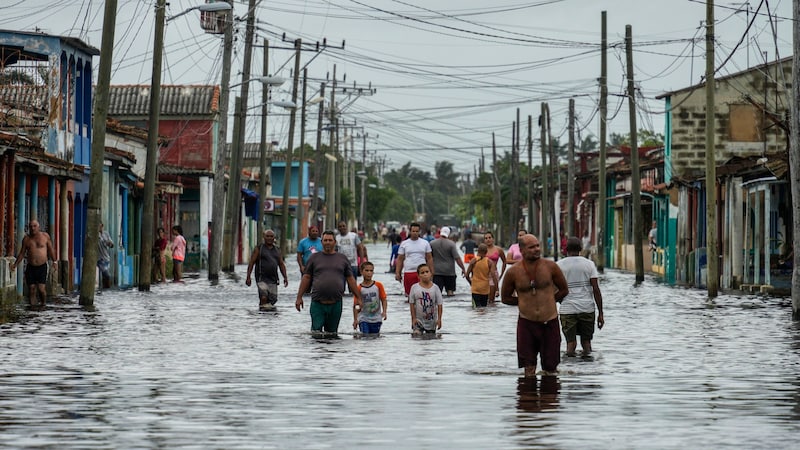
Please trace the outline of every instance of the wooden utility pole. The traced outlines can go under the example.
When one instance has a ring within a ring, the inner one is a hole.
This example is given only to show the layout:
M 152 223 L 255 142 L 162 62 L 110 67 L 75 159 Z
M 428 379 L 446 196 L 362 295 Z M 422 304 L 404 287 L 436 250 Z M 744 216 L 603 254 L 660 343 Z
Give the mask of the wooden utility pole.
M 715 93 L 714 70 L 714 0 L 707 0 L 706 19 L 706 134 L 706 213 L 707 221 L 706 225 L 707 247 L 707 288 L 709 298 L 715 298 L 718 294 L 718 252 L 716 228 L 717 224 L 716 166 L 715 155 Z
M 227 131 L 230 85 L 231 66 L 233 43 L 233 15 L 230 11 L 224 15 L 223 59 L 220 86 L 219 113 L 219 131 L 217 141 L 217 152 L 215 166 L 212 205 L 212 226 L 209 253 L 209 261 L 208 280 L 213 281 L 218 280 L 220 271 L 223 243 L 223 234 L 225 218 L 225 165 L 229 155 L 227 147 Z M 227 0 L 232 5 L 234 0 Z
M 84 243 L 84 253 L 79 303 L 86 308 L 92 308 L 95 292 L 95 278 L 98 255 L 99 228 L 102 199 L 102 183 L 105 148 L 106 124 L 108 113 L 110 81 L 113 59 L 113 50 L 117 5 L 117 0 L 107 0 L 105 3 L 102 41 L 97 84 L 95 92 L 93 120 L 92 151 L 89 184 L 87 219 L 87 231 Z M 149 259 L 150 250 L 148 247 L 146 255 Z
M 268 126 L 268 107 L 270 91 L 270 86 L 265 83 L 262 90 L 261 119 L 261 135 L 259 149 L 259 204 L 257 233 L 258 239 L 262 239 L 264 228 L 264 217 L 265 213 L 264 208 L 267 192 L 267 186 L 270 182 L 271 168 L 271 155 L 268 155 L 269 151 L 267 139 L 268 135 L 267 124 Z M 269 76 L 269 41 L 264 39 L 263 64 L 263 76 Z
M 141 228 L 141 249 L 139 261 L 138 291 L 149 291 L 150 287 L 152 271 L 152 260 L 150 256 L 154 238 L 154 207 L 155 185 L 158 171 L 160 104 L 161 82 L 164 36 L 166 0 L 159 0 L 156 9 L 156 15 L 150 99 L 149 105 L 150 109 L 148 123 L 148 138 L 143 196 L 143 204 Z
M 296 116 L 298 97 L 298 90 L 300 66 L 301 39 L 295 39 L 295 61 L 293 75 L 292 97 L 291 101 L 296 105 L 291 109 L 290 116 L 288 143 L 288 147 L 286 153 L 286 163 L 284 175 L 284 184 L 283 189 L 281 226 L 278 234 L 281 240 L 281 252 L 284 257 L 288 254 L 290 214 L 289 213 L 289 196 L 294 138 L 296 123 Z M 297 212 L 300 209 L 298 204 Z
M 338 152 L 338 142 L 336 138 L 338 131 L 338 123 L 336 113 L 335 93 L 337 85 L 336 65 L 334 63 L 333 72 L 333 81 L 329 109 L 330 121 L 329 150 L 332 154 L 333 159 L 329 159 L 328 184 L 328 188 L 326 194 L 327 212 L 325 229 L 332 230 L 336 229 L 339 205 L 338 198 L 338 172 L 340 164 L 338 164 L 339 155 Z
M 791 122 L 790 124 L 791 138 L 789 153 L 790 183 L 792 206 L 793 235 L 795 240 L 800 236 L 800 83 L 792 82 Z M 792 70 L 792 80 L 800 80 L 800 25 L 800 0 L 793 0 L 793 44 L 794 48 Z M 796 251 L 798 246 L 794 245 L 793 273 L 791 282 L 792 314 L 793 320 L 800 321 L 800 252 Z
M 494 208 L 495 212 L 494 216 L 496 223 L 496 230 L 497 236 L 495 236 L 495 241 L 501 242 L 502 236 L 502 205 L 500 189 L 500 185 L 498 177 L 498 172 L 496 148 L 495 132 L 492 132 L 492 152 L 493 162 L 492 173 L 493 189 L 495 201 Z
M 546 257 L 550 256 L 550 249 L 547 241 L 550 234 L 549 219 L 550 204 L 549 195 L 549 173 L 547 161 L 548 137 L 547 122 L 546 118 L 549 113 L 549 109 L 547 103 L 541 103 L 540 128 L 541 132 L 540 135 L 542 162 L 540 173 L 542 181 L 541 210 L 541 231 L 540 242 L 543 248 L 542 255 Z
M 633 223 L 633 230 L 635 265 L 635 280 L 637 285 L 644 281 L 644 266 L 643 259 L 641 197 L 641 183 L 639 167 L 637 133 L 635 90 L 633 74 L 632 37 L 632 30 L 630 25 L 626 25 L 626 35 L 625 39 L 626 47 L 627 79 L 627 89 L 630 125 L 631 165 L 631 180 Z
M 555 260 L 558 260 L 560 248 L 560 236 L 558 232 L 559 215 L 556 206 L 560 206 L 560 192 L 561 187 L 559 173 L 559 159 L 557 155 L 555 147 L 553 145 L 550 111 L 548 105 L 546 120 L 547 120 L 548 142 L 548 148 L 550 156 L 550 175 L 552 182 L 552 194 L 553 192 L 551 207 L 551 223 L 553 238 L 553 255 Z
M 568 164 L 567 197 L 566 206 L 568 209 L 566 229 L 566 233 L 568 237 L 575 236 L 574 223 L 575 225 L 575 207 L 574 203 L 575 197 L 575 141 L 574 137 L 575 131 L 575 102 L 573 98 L 569 99 L 568 152 Z
M 304 181 L 303 176 L 303 164 L 305 157 L 304 150 L 305 144 L 307 96 L 307 68 L 303 68 L 303 83 L 301 99 L 301 107 L 300 148 L 298 158 L 297 201 L 296 212 L 297 224 L 297 229 L 295 233 L 299 241 L 302 229 L 307 226 L 307 222 L 303 224 L 303 209 L 302 205 Z M 284 253 L 284 257 L 289 255 Z
M 599 140 L 600 151 L 599 159 L 598 182 L 598 201 L 597 206 L 599 211 L 597 227 L 596 240 L 597 255 L 596 256 L 597 268 L 599 272 L 603 272 L 605 264 L 605 242 L 607 237 L 606 222 L 607 210 L 606 189 L 606 164 L 607 140 L 606 136 L 607 126 L 607 99 L 608 95 L 607 82 L 607 18 L 606 11 L 602 11 L 601 16 L 601 73 L 600 80 L 599 119 L 600 123 Z
M 318 215 L 319 207 L 318 201 L 319 187 L 321 183 L 323 168 L 329 164 L 328 158 L 323 156 L 321 144 L 324 109 L 324 101 L 320 101 L 317 122 L 314 170 L 314 186 L 311 201 L 311 211 L 314 219 L 312 222 L 313 225 L 317 226 L 319 219 Z M 325 95 L 325 89 L 326 85 L 323 81 L 320 86 L 320 91 L 319 96 L 324 99 Z
M 529 234 L 538 234 L 538 226 L 534 225 L 536 224 L 535 217 L 536 217 L 534 204 L 535 204 L 533 193 L 533 176 L 532 153 L 532 146 L 533 142 L 532 135 L 532 116 L 528 114 L 528 126 L 527 147 L 528 165 L 527 188 L 527 195 L 528 217 L 527 226 Z
M 256 0 L 249 0 L 245 37 L 245 47 L 241 80 L 240 103 L 236 109 L 235 116 L 239 123 L 238 132 L 234 133 L 230 167 L 228 193 L 226 205 L 225 234 L 222 238 L 228 243 L 223 249 L 223 270 L 227 272 L 234 272 L 237 261 L 237 255 L 240 227 L 241 197 L 241 168 L 243 160 L 244 138 L 246 127 L 246 116 L 249 93 L 249 86 L 251 69 L 255 22 Z

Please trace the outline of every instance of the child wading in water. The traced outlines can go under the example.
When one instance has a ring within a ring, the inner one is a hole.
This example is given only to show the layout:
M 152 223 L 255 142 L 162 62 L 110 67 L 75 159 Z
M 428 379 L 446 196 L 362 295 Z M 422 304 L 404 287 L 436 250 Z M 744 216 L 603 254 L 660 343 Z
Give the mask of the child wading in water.
M 433 276 L 431 272 L 430 267 L 426 264 L 422 264 L 417 267 L 417 274 L 419 278 L 419 282 L 411 286 L 408 297 L 408 301 L 410 308 L 412 330 L 414 334 L 429 333 L 435 333 L 437 329 L 441 329 L 442 324 L 443 298 L 440 289 L 432 283 Z
M 494 282 L 495 286 L 499 284 L 495 267 L 494 261 L 486 257 L 489 248 L 484 244 L 479 244 L 477 252 L 477 257 L 471 260 L 467 269 L 465 276 L 468 282 L 471 286 L 472 299 L 473 307 L 487 307 L 490 290 L 490 280 Z
M 378 334 L 383 321 L 387 319 L 387 297 L 382 283 L 373 280 L 374 271 L 374 267 L 373 263 L 366 261 L 361 264 L 360 269 L 363 280 L 358 286 L 363 306 L 359 307 L 358 298 L 354 297 L 354 314 L 353 329 L 357 328 L 364 334 Z

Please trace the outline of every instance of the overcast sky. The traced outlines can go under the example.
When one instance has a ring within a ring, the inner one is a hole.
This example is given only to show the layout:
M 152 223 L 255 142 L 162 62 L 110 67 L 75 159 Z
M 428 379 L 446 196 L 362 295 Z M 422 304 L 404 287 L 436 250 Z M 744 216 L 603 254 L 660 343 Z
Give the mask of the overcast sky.
M 483 151 L 490 159 L 493 131 L 500 154 L 510 149 L 512 124 L 520 107 L 523 124 L 523 140 L 527 135 L 527 115 L 533 116 L 534 138 L 538 144 L 537 121 L 543 101 L 550 105 L 553 133 L 567 143 L 568 99 L 575 98 L 579 136 L 599 135 L 597 112 L 599 97 L 601 11 L 607 11 L 609 50 L 608 64 L 610 132 L 628 133 L 629 116 L 625 90 L 625 25 L 632 25 L 634 49 L 634 78 L 639 89 L 638 127 L 663 133 L 663 101 L 655 100 L 656 95 L 700 82 L 705 70 L 705 1 L 696 0 L 491 0 L 266 0 L 257 2 L 258 42 L 268 39 L 273 47 L 291 47 L 291 42 L 281 43 L 281 36 L 311 42 L 326 40 L 331 46 L 322 53 L 302 52 L 302 64 L 309 67 L 309 94 L 336 68 L 338 81 L 378 89 L 374 96 L 338 97 L 346 123 L 357 123 L 368 134 L 367 150 L 388 160 L 390 169 L 411 161 L 414 166 L 433 172 L 434 161 L 450 160 L 459 172 L 472 173 Z M 791 55 L 791 0 L 753 1 L 746 3 L 716 1 L 716 64 L 719 76 L 735 73 L 768 60 Z M 97 0 L 0 0 L 0 28 L 31 31 L 37 28 L 49 33 L 77 37 L 100 49 L 104 3 Z M 200 13 L 193 11 L 167 24 L 163 84 L 216 84 L 220 80 L 222 45 L 221 37 L 204 33 L 199 26 Z M 119 0 L 112 84 L 150 84 L 155 0 Z M 277 48 L 269 53 L 271 71 L 289 78 L 293 52 Z M 288 118 L 273 106 L 269 138 L 287 146 Z M 240 81 L 244 43 L 244 24 L 239 23 L 231 83 Z M 259 141 L 259 109 L 253 109 L 247 124 L 247 141 Z M 205 0 L 170 0 L 167 15 L 176 15 Z M 254 75 L 262 73 L 263 51 L 257 48 L 252 62 Z M 247 1 L 235 0 L 235 13 L 243 19 L 247 13 Z M 261 87 L 252 85 L 249 105 L 260 104 Z M 288 83 L 272 94 L 275 100 L 290 99 Z M 314 123 L 306 139 L 313 143 L 317 109 L 308 118 Z M 361 139 L 356 148 L 361 155 Z

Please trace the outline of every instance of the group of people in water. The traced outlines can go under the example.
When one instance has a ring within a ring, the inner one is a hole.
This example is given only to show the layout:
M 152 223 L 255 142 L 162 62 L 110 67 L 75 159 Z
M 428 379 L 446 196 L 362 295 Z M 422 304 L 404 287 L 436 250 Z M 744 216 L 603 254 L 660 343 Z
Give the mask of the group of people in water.
M 420 238 L 420 224 L 410 223 L 407 238 L 399 243 L 394 268 L 395 279 L 402 284 L 409 308 L 411 333 L 415 335 L 434 334 L 442 327 L 444 295 L 454 295 L 456 265 L 470 285 L 473 307 L 482 308 L 495 301 L 497 295 L 504 304 L 518 306 L 517 337 L 518 364 L 527 377 L 535 376 L 539 358 L 545 372 L 555 372 L 561 357 L 561 332 L 567 341 L 567 356 L 576 356 L 578 335 L 583 355 L 589 355 L 595 327 L 604 327 L 603 306 L 596 265 L 581 254 L 585 244 L 577 237 L 568 238 L 567 256 L 557 261 L 543 258 L 539 238 L 521 229 L 517 240 L 507 252 L 495 244 L 492 232 L 484 233 L 482 244 L 467 237 L 460 247 L 465 253 L 464 263 L 448 237 L 451 231 L 445 226 L 433 242 Z M 375 268 L 358 236 L 342 222 L 337 231 L 324 231 L 320 236 L 318 227 L 310 226 L 308 237 L 300 241 L 297 250 L 297 261 L 302 277 L 296 296 L 295 307 L 300 312 L 306 307 L 305 296 L 310 293 L 311 330 L 315 333 L 337 333 L 345 303 L 345 288 L 352 294 L 353 327 L 365 335 L 376 335 L 387 316 L 386 286 L 374 279 Z M 265 230 L 263 243 L 254 249 L 247 271 L 246 285 L 251 285 L 252 270 L 256 269 L 260 309 L 272 310 L 277 299 L 278 271 L 282 275 L 284 287 L 288 285 L 285 263 L 274 243 L 274 231 Z

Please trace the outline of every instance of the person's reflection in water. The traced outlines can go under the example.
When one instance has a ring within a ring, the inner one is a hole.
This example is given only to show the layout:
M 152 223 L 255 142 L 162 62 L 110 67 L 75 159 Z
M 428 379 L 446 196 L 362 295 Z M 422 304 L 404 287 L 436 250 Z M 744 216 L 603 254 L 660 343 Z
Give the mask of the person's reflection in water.
M 517 406 L 519 410 L 523 411 L 536 413 L 556 409 L 559 405 L 560 382 L 557 376 L 549 375 L 543 375 L 540 381 L 533 377 L 519 377 L 517 387 L 518 399 Z

